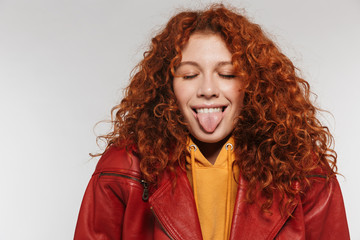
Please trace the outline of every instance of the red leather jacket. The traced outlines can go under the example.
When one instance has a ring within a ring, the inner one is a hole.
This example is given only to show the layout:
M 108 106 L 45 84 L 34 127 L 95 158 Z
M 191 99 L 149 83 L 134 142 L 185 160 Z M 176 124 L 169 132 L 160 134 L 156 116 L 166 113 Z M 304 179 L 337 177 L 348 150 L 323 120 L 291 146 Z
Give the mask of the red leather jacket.
M 87 239 L 137 239 L 141 240 L 154 239 L 201 240 L 202 236 L 192 190 L 185 172 L 179 169 L 175 189 L 169 174 L 165 175 L 155 191 L 148 196 L 148 190 L 146 184 L 142 181 L 139 166 L 139 159 L 122 149 L 111 148 L 102 156 L 90 181 L 83 199 L 75 232 L 74 240 Z M 327 184 L 321 175 L 315 175 L 310 190 L 303 196 L 297 198 L 297 205 L 291 208 L 292 217 L 282 216 L 279 211 L 280 197 L 275 196 L 273 204 L 271 208 L 272 214 L 262 214 L 257 204 L 248 204 L 243 201 L 245 192 L 244 187 L 245 183 L 240 179 L 232 223 L 230 239 L 322 239 L 350 239 L 341 191 L 336 178 L 331 179 Z

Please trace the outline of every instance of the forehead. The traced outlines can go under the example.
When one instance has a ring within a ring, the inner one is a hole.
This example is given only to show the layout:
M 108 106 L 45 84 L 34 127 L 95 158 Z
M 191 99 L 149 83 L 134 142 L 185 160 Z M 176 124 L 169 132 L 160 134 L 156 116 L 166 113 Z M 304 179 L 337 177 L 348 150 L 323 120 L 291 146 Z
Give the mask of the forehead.
M 182 50 L 182 61 L 210 61 L 208 60 L 217 61 L 231 61 L 232 55 L 221 36 L 219 34 L 209 33 L 193 33 L 190 37 L 187 43 Z

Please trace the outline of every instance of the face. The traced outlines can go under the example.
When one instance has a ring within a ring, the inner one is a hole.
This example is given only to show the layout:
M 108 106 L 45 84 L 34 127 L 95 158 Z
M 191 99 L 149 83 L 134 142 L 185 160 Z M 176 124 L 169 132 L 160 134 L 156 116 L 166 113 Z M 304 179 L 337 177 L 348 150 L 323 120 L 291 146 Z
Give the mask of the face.
M 234 75 L 234 68 L 231 61 L 232 56 L 225 43 L 219 35 L 211 34 L 194 33 L 190 38 L 188 42 L 182 50 L 182 60 L 175 72 L 175 76 L 173 82 L 173 86 L 178 105 L 188 124 L 188 128 L 192 136 L 201 142 L 210 143 L 215 143 L 220 141 L 230 135 L 234 127 L 236 117 L 239 116 L 243 103 L 244 93 L 242 89 L 242 84 L 239 78 Z

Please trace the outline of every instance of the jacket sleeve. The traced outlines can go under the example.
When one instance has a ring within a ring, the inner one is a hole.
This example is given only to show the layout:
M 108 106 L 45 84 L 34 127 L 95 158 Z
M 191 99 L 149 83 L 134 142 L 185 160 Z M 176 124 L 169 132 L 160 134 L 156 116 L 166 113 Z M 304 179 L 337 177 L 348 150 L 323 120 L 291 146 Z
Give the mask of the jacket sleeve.
M 350 239 L 344 204 L 339 184 L 336 177 L 331 178 L 328 182 L 324 183 L 325 179 L 316 176 L 309 192 L 307 193 L 303 203 L 306 239 L 325 239 L 323 240 L 340 239 L 345 240 Z
M 125 209 L 125 205 L 122 201 L 122 192 L 120 187 L 112 180 L 108 178 L 100 178 L 98 174 L 94 174 L 91 179 L 86 190 L 81 206 L 75 231 L 74 239 L 77 240 L 108 239 L 121 239 L 122 232 L 123 218 Z

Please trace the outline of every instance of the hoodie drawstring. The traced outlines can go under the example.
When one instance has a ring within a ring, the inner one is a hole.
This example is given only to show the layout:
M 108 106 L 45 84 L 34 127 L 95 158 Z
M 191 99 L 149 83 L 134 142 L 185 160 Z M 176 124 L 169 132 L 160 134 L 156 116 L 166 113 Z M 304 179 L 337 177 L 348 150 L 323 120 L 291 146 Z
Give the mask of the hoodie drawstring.
M 190 145 L 189 148 L 191 156 L 191 165 L 192 179 L 193 185 L 194 197 L 198 214 L 199 214 L 198 207 L 197 187 L 195 173 L 195 152 L 197 149 L 196 145 Z
M 227 151 L 227 166 L 228 170 L 227 189 L 227 196 L 225 222 L 225 234 L 224 239 L 228 239 L 229 237 L 229 229 L 231 213 L 230 211 L 231 203 L 231 197 L 232 181 L 231 176 L 232 178 L 232 166 L 231 155 L 232 157 L 231 151 L 233 150 L 233 146 L 231 143 L 227 143 L 225 146 L 225 147 Z

